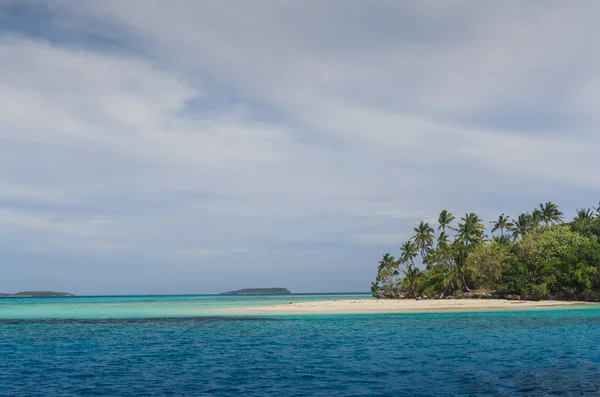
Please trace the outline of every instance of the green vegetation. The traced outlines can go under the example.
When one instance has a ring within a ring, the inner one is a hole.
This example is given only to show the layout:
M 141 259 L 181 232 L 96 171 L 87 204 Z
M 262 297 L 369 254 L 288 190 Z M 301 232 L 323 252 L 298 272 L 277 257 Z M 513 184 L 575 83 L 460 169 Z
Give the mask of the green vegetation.
M 286 288 L 253 288 L 251 289 L 240 289 L 240 290 L 225 292 L 220 295 L 288 295 L 292 293 Z
M 8 293 L 0 293 L 0 297 L 66 297 L 75 296 L 74 294 L 62 292 L 44 291 L 23 291 L 25 292 L 20 292 L 12 294 Z
M 575 219 L 568 223 L 564 223 L 564 215 L 555 204 L 548 202 L 540 205 L 532 211 L 519 215 L 515 220 L 504 214 L 491 222 L 491 230 L 488 236 L 482 219 L 475 213 L 467 213 L 455 223 L 456 217 L 445 210 L 440 213 L 437 223 L 437 233 L 426 221 L 421 221 L 414 230 L 414 237 L 401 244 L 399 259 L 387 253 L 378 263 L 377 276 L 370 289 L 376 298 L 388 298 L 501 297 L 536 300 L 543 299 L 560 299 L 600 301 L 600 208 L 578 209 Z M 417 268 L 418 257 L 423 265 Z

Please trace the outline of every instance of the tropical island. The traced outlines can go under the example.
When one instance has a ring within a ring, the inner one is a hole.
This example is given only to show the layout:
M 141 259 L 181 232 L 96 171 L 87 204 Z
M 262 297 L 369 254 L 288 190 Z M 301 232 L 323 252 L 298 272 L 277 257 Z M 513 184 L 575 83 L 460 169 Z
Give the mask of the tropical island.
M 248 289 L 243 289 L 232 291 L 222 293 L 219 295 L 289 295 L 292 293 L 288 289 L 284 288 L 250 288 Z
M 19 298 L 28 297 L 70 297 L 75 296 L 75 294 L 63 292 L 43 291 L 22 291 L 24 292 L 10 293 L 0 293 L 0 297 L 21 297 Z
M 543 300 L 600 302 L 600 205 L 596 208 L 577 210 L 577 215 L 571 222 L 565 222 L 563 214 L 555 204 L 548 202 L 515 218 L 503 214 L 490 223 L 491 229 L 489 235 L 482 219 L 476 213 L 468 213 L 458 221 L 453 214 L 445 210 L 440 213 L 437 220 L 437 232 L 427 221 L 421 221 L 414 229 L 414 236 L 402 244 L 398 259 L 386 252 L 378 263 L 377 276 L 371 287 L 372 295 L 379 299 L 500 299 L 538 301 Z
M 502 214 L 492 223 L 488 234 L 484 221 L 475 213 L 469 213 L 458 219 L 446 210 L 440 212 L 435 227 L 422 220 L 414 229 L 414 236 L 401 244 L 398 259 L 386 252 L 378 263 L 376 279 L 370 287 L 373 298 L 285 303 L 269 306 L 236 309 L 235 313 L 254 314 L 319 314 L 437 312 L 491 310 L 538 310 L 543 308 L 597 306 L 600 301 L 600 208 L 578 209 L 576 217 L 567 223 L 557 205 L 547 202 L 515 218 Z

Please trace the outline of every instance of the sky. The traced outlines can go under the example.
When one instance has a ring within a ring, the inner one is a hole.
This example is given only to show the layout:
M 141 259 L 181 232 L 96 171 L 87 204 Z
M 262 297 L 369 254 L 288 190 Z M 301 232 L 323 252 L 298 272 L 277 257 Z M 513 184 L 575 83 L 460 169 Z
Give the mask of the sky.
M 0 0 L 0 291 L 55 290 L 86 294 L 168 294 L 213 293 L 248 287 L 286 287 L 295 292 L 368 291 L 380 258 L 386 251 L 395 256 L 420 219 L 434 220 L 443 208 L 460 216 L 474 210 L 488 222 L 502 213 L 515 216 L 549 200 L 558 204 L 569 219 L 577 208 L 596 206 L 600 198 L 600 54 L 597 50 L 599 1 L 508 1 L 276 0 L 127 0 Z

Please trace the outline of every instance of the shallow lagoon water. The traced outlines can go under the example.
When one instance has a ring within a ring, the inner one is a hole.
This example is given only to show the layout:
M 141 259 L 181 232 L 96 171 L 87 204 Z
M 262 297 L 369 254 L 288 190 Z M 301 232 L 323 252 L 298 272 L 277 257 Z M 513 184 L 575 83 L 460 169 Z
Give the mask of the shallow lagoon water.
M 107 316 L 107 307 L 94 309 L 96 316 L 52 316 L 48 313 L 65 314 L 56 308 L 42 316 L 26 305 L 53 305 L 52 301 L 2 303 L 0 329 L 0 395 L 29 396 L 141 396 L 236 396 L 313 396 L 425 396 L 600 395 L 600 350 L 596 347 L 600 332 L 600 310 L 596 308 L 501 312 L 353 315 L 266 316 L 260 317 L 186 316 L 188 304 L 205 297 L 176 297 L 186 301 L 178 315 L 164 316 L 168 299 L 144 299 L 130 303 L 139 309 L 146 303 L 153 308 L 129 317 L 130 309 L 118 311 L 119 316 Z M 98 305 L 117 305 L 121 298 L 98 298 Z M 26 317 L 11 305 L 20 305 L 31 317 Z M 252 301 L 255 297 L 242 297 L 239 305 Z M 271 304 L 282 297 L 268 297 L 266 304 Z M 300 299 L 286 296 L 283 302 Z
M 201 295 L 173 296 L 128 296 L 82 297 L 35 298 L 8 298 L 0 299 L 0 319 L 63 318 L 142 318 L 175 317 L 206 316 L 227 314 L 227 309 L 267 306 L 284 303 L 350 299 L 372 299 L 368 294 L 298 294 L 296 295 L 253 296 Z

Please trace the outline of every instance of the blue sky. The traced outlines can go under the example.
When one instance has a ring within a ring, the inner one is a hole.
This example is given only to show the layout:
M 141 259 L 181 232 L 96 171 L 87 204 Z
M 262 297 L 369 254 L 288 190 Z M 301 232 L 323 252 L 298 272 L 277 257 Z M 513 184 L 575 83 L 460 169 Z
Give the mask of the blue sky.
M 296 292 L 368 291 L 379 257 L 386 252 L 395 253 L 420 219 L 434 219 L 442 208 L 460 214 L 474 210 L 488 221 L 504 212 L 514 216 L 548 200 L 558 203 L 569 218 L 577 208 L 596 205 L 600 199 L 600 132 L 600 56 L 596 49 L 598 3 L 593 1 L 497 2 L 453 1 L 251 1 L 132 1 L 7 0 L 0 2 L 0 250 L 0 292 L 33 289 L 63 290 L 83 294 L 209 293 L 245 287 L 284 286 Z

